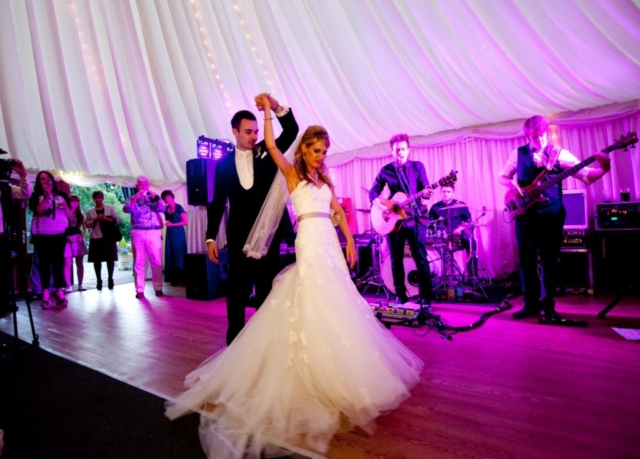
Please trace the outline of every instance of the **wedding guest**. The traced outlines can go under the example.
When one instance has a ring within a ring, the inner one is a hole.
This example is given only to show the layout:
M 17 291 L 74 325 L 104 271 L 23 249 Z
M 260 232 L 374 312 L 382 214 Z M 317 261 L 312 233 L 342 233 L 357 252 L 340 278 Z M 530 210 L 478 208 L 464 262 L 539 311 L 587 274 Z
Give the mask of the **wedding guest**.
M 75 261 L 77 275 L 78 291 L 83 291 L 87 290 L 83 287 L 84 271 L 84 256 L 87 252 L 84 237 L 87 229 L 85 223 L 85 216 L 81 209 L 79 196 L 70 194 L 69 198 L 72 212 L 72 216 L 69 220 L 69 225 L 66 232 L 67 236 L 67 241 L 65 249 L 65 264 L 64 271 L 66 287 L 66 292 L 69 293 L 73 291 L 72 287 L 73 261 Z
M 88 261 L 93 263 L 97 282 L 96 288 L 101 291 L 103 284 L 101 275 L 102 263 L 105 262 L 107 266 L 108 278 L 108 288 L 113 290 L 114 286 L 113 276 L 115 261 L 118 260 L 116 241 L 104 237 L 103 229 L 119 225 L 120 221 L 115 208 L 112 206 L 104 203 L 104 195 L 102 191 L 93 191 L 92 198 L 94 202 L 94 207 L 88 210 L 86 216 L 86 227 L 91 229 L 89 240 L 89 252 Z
M 129 198 L 123 208 L 123 212 L 131 214 L 131 238 L 134 262 L 134 273 L 136 293 L 136 298 L 141 299 L 145 298 L 146 261 L 148 258 L 152 271 L 152 283 L 157 297 L 165 296 L 162 290 L 162 237 L 161 230 L 163 224 L 161 214 L 166 210 L 166 205 L 155 192 L 149 190 L 149 179 L 145 176 L 138 176 L 137 181 L 137 193 Z
M 175 202 L 174 194 L 169 190 L 165 190 L 160 194 L 167 206 L 165 213 L 164 211 L 166 231 L 164 267 L 164 280 L 172 285 L 180 285 L 184 283 L 185 256 L 187 252 L 187 244 L 185 226 L 188 225 L 188 217 L 183 207 Z
M 51 286 L 50 281 L 52 273 L 55 292 L 55 300 L 58 306 L 66 306 L 68 302 L 65 297 L 64 260 L 64 254 L 66 242 L 66 232 L 69 220 L 73 215 L 67 195 L 58 191 L 54 177 L 48 171 L 41 171 L 37 175 L 33 194 L 29 200 L 29 208 L 33 212 L 32 241 L 39 260 L 39 271 L 42 288 L 42 308 L 46 309 L 50 304 L 51 295 L 49 290 Z

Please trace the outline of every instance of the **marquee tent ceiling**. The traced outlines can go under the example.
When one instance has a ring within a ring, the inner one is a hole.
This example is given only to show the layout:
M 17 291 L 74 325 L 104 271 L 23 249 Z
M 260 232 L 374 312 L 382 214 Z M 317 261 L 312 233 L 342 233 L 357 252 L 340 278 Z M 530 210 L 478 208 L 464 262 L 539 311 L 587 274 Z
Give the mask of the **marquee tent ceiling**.
M 77 173 L 79 178 L 110 176 L 124 184 L 143 172 L 158 184 L 185 182 L 185 162 L 194 156 L 196 137 L 231 138 L 229 119 L 236 110 L 253 107 L 253 95 L 266 90 L 293 109 L 302 128 L 310 124 L 325 124 L 332 137 L 331 154 L 360 150 L 385 143 L 391 135 L 401 131 L 417 137 L 459 128 L 640 99 L 640 3 L 636 0 L 106 0 L 2 0 L 0 8 L 0 147 L 23 159 L 31 170 L 45 169 Z

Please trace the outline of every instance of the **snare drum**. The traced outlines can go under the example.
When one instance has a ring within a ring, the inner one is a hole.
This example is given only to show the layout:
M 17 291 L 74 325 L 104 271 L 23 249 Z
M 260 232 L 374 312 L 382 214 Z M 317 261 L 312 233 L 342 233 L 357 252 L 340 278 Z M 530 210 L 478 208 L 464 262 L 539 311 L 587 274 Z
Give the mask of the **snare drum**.
M 447 234 L 445 229 L 440 225 L 433 224 L 426 227 L 426 246 L 428 247 L 441 248 L 445 243 Z

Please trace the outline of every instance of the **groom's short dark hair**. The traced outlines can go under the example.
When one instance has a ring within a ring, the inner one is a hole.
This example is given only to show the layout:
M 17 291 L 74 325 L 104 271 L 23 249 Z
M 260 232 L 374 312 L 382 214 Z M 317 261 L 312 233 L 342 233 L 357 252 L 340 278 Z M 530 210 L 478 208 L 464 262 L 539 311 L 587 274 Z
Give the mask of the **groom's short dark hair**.
M 255 115 L 251 112 L 247 110 L 241 110 L 236 113 L 231 120 L 231 125 L 232 129 L 239 129 L 242 120 L 245 119 L 253 121 L 257 121 Z

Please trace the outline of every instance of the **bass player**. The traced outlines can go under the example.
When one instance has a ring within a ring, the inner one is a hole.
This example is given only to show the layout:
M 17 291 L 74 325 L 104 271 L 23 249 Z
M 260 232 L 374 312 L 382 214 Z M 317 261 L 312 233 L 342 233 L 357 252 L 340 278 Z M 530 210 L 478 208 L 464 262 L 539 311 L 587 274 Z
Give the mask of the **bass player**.
M 424 166 L 421 162 L 408 160 L 410 149 L 408 134 L 396 134 L 389 141 L 393 158 L 392 162 L 382 167 L 376 177 L 368 197 L 373 205 L 383 212 L 390 213 L 394 201 L 380 198 L 380 194 L 387 184 L 391 196 L 402 193 L 410 197 L 423 190 L 422 199 L 431 198 L 432 190 L 427 188 L 429 184 Z M 393 280 L 398 303 L 403 304 L 408 302 L 405 282 L 404 255 L 405 242 L 408 243 L 419 274 L 419 294 L 424 306 L 429 306 L 433 293 L 433 289 L 426 247 L 426 226 L 419 223 L 416 229 L 416 220 L 410 215 L 402 221 L 397 229 L 386 236 L 390 252 Z M 415 210 L 415 205 L 410 208 Z
M 542 192 L 541 200 L 532 205 L 516 219 L 515 227 L 521 273 L 522 289 L 524 293 L 524 307 L 513 314 L 514 318 L 536 317 L 544 313 L 543 323 L 561 324 L 566 321 L 556 312 L 554 297 L 558 272 L 558 264 L 566 212 L 562 202 L 562 188 L 560 182 Z M 499 183 L 509 188 L 508 194 L 519 195 L 528 185 L 532 185 L 544 170 L 548 180 L 579 163 L 578 159 L 567 150 L 548 143 L 548 122 L 544 117 L 537 115 L 526 120 L 523 127 L 524 134 L 528 143 L 513 150 L 498 179 Z M 572 176 L 589 185 L 599 179 L 610 170 L 610 159 L 607 154 L 599 152 L 594 155 L 599 167 L 584 167 Z M 540 260 L 542 283 L 538 273 L 537 264 L 538 255 Z

